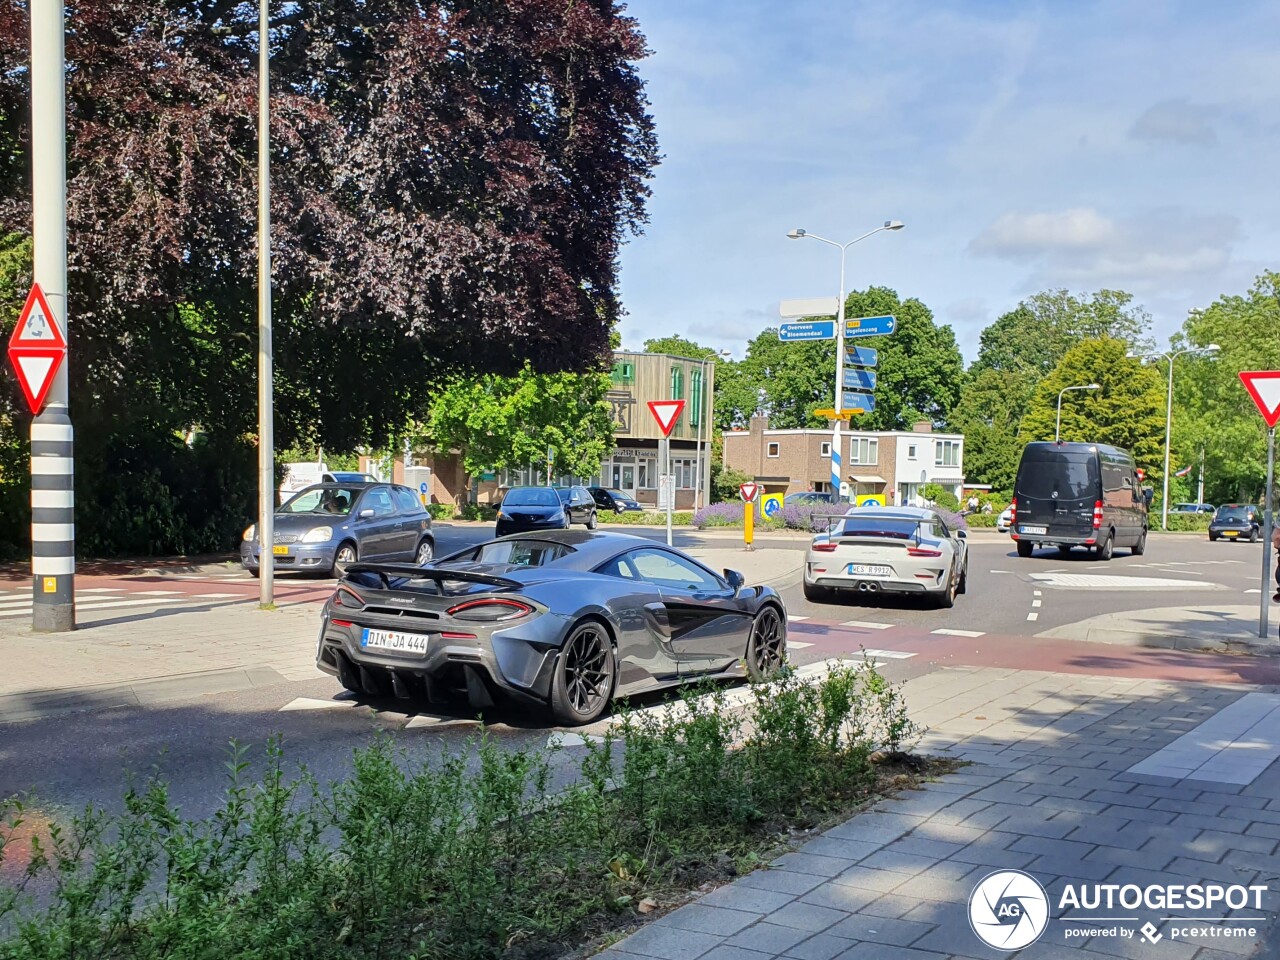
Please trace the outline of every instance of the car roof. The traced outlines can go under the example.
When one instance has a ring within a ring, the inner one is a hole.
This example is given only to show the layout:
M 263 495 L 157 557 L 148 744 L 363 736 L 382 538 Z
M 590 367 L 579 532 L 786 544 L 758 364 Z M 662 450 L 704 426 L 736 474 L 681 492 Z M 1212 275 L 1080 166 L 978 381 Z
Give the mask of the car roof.
M 548 565 L 588 570 L 624 551 L 644 547 L 666 550 L 666 545 L 647 538 L 629 534 L 606 531 L 568 530 L 510 534 L 497 541 L 539 541 L 566 545 L 573 548 L 573 552 L 557 559 Z M 700 566 L 707 566 L 699 561 Z
M 936 511 L 930 509 L 906 506 L 897 507 L 852 507 L 845 513 L 845 517 L 854 517 L 871 516 L 882 519 L 904 519 L 916 521 L 924 519 L 932 519 L 936 517 Z

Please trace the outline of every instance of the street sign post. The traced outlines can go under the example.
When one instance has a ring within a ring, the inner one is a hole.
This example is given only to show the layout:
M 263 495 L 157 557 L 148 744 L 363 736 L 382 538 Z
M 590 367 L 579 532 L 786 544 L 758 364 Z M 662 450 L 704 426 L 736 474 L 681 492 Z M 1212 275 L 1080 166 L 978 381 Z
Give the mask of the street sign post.
M 837 314 L 839 309 L 839 298 L 830 296 L 815 298 L 784 300 L 780 303 L 780 317 L 786 319 L 819 316 L 833 316 Z
M 37 416 L 43 411 L 50 389 L 67 354 L 67 343 L 57 318 L 38 283 L 31 288 L 23 310 L 10 338 L 8 355 L 31 412 Z
M 659 443 L 659 461 L 660 483 L 665 483 L 671 476 L 670 443 L 669 438 L 685 406 L 685 400 L 671 400 L 669 401 L 649 401 L 648 406 L 663 435 Z M 669 494 L 666 498 L 667 528 L 667 543 L 670 547 L 673 543 L 672 514 L 675 491 L 672 478 Z
M 813 411 L 813 415 L 820 418 L 834 420 L 849 420 L 858 411 L 846 410 L 837 410 L 833 408 L 820 408 Z
M 842 405 L 846 410 L 864 413 L 875 411 L 875 399 L 873 395 L 861 393 L 844 392 L 842 398 Z
M 672 400 L 668 401 L 649 401 L 648 406 L 664 437 L 669 437 L 682 412 L 685 405 L 685 400 Z
M 784 342 L 791 342 L 825 340 L 834 340 L 836 336 L 836 320 L 828 320 L 784 323 L 779 326 L 779 341 Z
M 745 549 L 749 551 L 753 550 L 755 502 L 760 495 L 760 486 L 752 482 L 740 484 L 740 495 L 744 505 L 744 539 Z
M 846 347 L 846 363 L 855 366 L 876 368 L 878 361 L 878 351 L 873 348 L 850 345 Z
M 896 328 L 896 318 L 891 315 L 880 316 L 851 319 L 845 321 L 845 338 L 851 338 L 892 334 Z
M 761 501 L 761 512 L 765 518 L 770 518 L 777 514 L 781 511 L 784 504 L 784 499 L 782 495 L 777 493 L 764 495 Z
M 873 391 L 877 383 L 877 373 L 873 370 L 846 367 L 843 373 L 843 387 L 851 389 L 857 389 Z
M 1239 375 L 1241 382 L 1255 403 L 1268 429 L 1266 484 L 1264 498 L 1264 540 L 1259 621 L 1259 637 L 1266 639 L 1269 627 L 1269 606 L 1272 589 L 1271 579 L 1274 485 L 1275 431 L 1280 419 L 1280 371 L 1241 371 Z

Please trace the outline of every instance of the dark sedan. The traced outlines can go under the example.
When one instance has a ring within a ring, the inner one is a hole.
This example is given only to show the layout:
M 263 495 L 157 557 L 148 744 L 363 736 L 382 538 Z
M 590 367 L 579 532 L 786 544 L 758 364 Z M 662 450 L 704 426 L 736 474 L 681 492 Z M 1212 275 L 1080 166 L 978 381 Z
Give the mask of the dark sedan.
M 491 706 L 500 695 L 547 707 L 557 722 L 585 724 L 602 715 L 614 697 L 715 676 L 769 677 L 785 662 L 787 617 L 782 601 L 770 586 L 746 587 L 742 575 L 729 569 L 718 575 L 681 551 L 641 538 L 618 533 L 562 531 L 493 540 L 423 568 L 391 564 L 354 564 L 324 608 L 316 665 L 355 693 L 441 701 L 459 696 L 477 710 Z
M 1214 542 L 1219 539 L 1236 540 L 1247 540 L 1252 543 L 1256 543 L 1260 537 L 1260 518 L 1257 508 L 1250 505 L 1234 504 L 1225 504 L 1218 508 L 1211 521 L 1208 529 L 1209 539 Z
M 274 519 L 274 569 L 341 575 L 346 566 L 359 560 L 426 563 L 434 557 L 434 541 L 430 517 L 417 495 L 406 487 L 387 484 L 315 484 L 297 493 L 277 509 Z M 260 570 L 260 547 L 256 523 L 244 531 L 240 550 L 242 565 L 256 576 Z
M 595 529 L 597 522 L 597 506 L 592 496 L 585 487 L 576 485 L 569 487 L 555 487 L 556 492 L 560 499 L 570 524 L 581 524 L 590 529 Z
M 524 531 L 536 531 L 568 528 L 570 524 L 564 505 L 553 487 L 515 487 L 508 491 L 498 509 L 494 536 L 501 536 Z
M 589 487 L 588 490 L 597 505 L 601 509 L 618 513 L 631 512 L 643 512 L 644 508 L 639 502 L 619 490 L 600 487 Z

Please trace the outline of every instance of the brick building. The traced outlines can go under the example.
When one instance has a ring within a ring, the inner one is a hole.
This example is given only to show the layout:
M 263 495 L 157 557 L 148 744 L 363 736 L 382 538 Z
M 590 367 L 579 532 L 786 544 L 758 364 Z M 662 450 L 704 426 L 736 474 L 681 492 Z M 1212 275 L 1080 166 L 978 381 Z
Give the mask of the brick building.
M 850 499 L 875 496 L 887 504 L 921 503 L 920 487 L 934 482 L 960 497 L 963 485 L 963 435 L 936 433 L 928 422 L 918 423 L 912 431 L 875 432 L 852 430 L 841 434 L 845 480 L 850 484 Z M 831 481 L 831 453 L 832 433 L 830 429 L 768 429 L 765 416 L 752 417 L 749 429 L 723 433 L 725 467 L 748 473 L 769 492 L 786 493 L 829 490 Z

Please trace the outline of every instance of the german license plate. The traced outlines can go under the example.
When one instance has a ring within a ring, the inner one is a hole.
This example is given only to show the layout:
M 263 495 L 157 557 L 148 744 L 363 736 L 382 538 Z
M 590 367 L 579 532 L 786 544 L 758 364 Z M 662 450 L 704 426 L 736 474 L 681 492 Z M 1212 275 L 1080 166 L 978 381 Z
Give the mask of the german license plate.
M 1224 531 L 1223 536 L 1233 538 L 1238 536 L 1238 531 Z
M 273 545 L 273 554 L 279 556 L 289 555 L 289 547 L 286 545 Z
M 364 649 L 416 653 L 426 653 L 429 639 L 426 635 L 368 628 L 362 629 L 360 645 Z
M 1041 526 L 1022 525 L 1020 528 L 1020 532 L 1024 534 L 1030 534 L 1043 535 L 1047 533 L 1047 527 Z
M 879 577 L 888 577 L 891 573 L 890 568 L 886 566 L 851 563 L 848 566 L 848 574 L 856 576 Z

